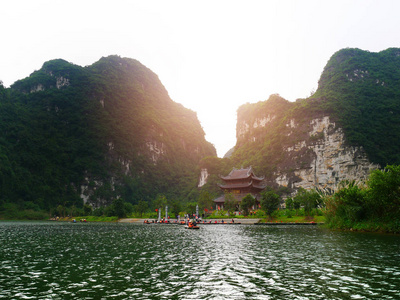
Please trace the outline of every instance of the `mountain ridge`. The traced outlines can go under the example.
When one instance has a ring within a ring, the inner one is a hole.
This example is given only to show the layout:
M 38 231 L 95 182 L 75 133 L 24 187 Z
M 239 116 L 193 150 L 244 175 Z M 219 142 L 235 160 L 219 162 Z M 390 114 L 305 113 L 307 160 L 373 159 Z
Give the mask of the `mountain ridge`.
M 165 88 L 154 73 L 136 60 L 110 55 L 87 67 L 80 67 L 59 59 L 46 62 L 40 70 L 34 72 L 28 77 L 16 82 L 6 91 L 7 97 L 0 105 L 0 125 L 5 135 L 0 141 L 1 153 L 5 161 L 10 161 L 14 168 L 0 169 L 2 188 L 9 191 L 2 194 L 2 202 L 29 202 L 45 210 L 59 205 L 68 206 L 76 205 L 82 207 L 82 201 L 96 207 L 107 205 L 115 198 L 122 197 L 125 201 L 135 204 L 142 199 L 150 203 L 159 194 L 182 200 L 192 193 L 196 195 L 196 185 L 199 160 L 206 155 L 216 155 L 215 147 L 205 140 L 205 134 L 198 120 L 196 113 L 171 100 Z
M 265 177 L 265 184 L 282 189 L 290 196 L 301 187 L 334 190 L 342 180 L 357 180 L 366 178 L 371 170 L 390 164 L 400 164 L 400 49 L 392 48 L 376 53 L 348 48 L 336 52 L 330 59 L 322 72 L 317 91 L 308 98 L 289 102 L 278 94 L 271 95 L 268 100 L 240 106 L 237 111 L 237 143 L 227 156 L 218 159 L 214 146 L 207 142 L 196 113 L 171 100 L 168 93 L 156 74 L 136 60 L 115 55 L 102 58 L 90 66 L 81 67 L 60 59 L 49 61 L 27 78 L 17 81 L 7 89 L 0 85 L 0 130 L 4 133 L 0 140 L 0 204 L 17 203 L 22 208 L 30 207 L 49 210 L 57 206 L 80 206 L 84 203 L 97 207 L 109 205 L 113 199 L 121 197 L 129 203 L 136 204 L 143 200 L 153 205 L 158 196 L 163 195 L 177 203 L 197 202 L 204 191 L 215 197 L 220 193 L 217 185 L 220 175 L 228 174 L 232 168 L 252 166 L 257 174 Z
M 268 100 L 244 104 L 237 109 L 237 141 L 232 154 L 219 162 L 219 167 L 211 167 L 208 158 L 202 161 L 203 168 L 209 167 L 223 174 L 229 173 L 229 167 L 252 166 L 257 174 L 266 176 L 265 183 L 271 187 L 284 189 L 290 196 L 300 187 L 334 190 L 342 180 L 364 180 L 371 170 L 391 164 L 400 164 L 400 75 L 400 49 L 392 48 L 376 53 L 351 48 L 338 51 L 330 59 L 322 72 L 317 91 L 308 98 L 289 102 L 278 94 L 271 95 Z M 218 178 L 213 177 L 213 172 L 209 172 L 210 185 L 216 184 Z

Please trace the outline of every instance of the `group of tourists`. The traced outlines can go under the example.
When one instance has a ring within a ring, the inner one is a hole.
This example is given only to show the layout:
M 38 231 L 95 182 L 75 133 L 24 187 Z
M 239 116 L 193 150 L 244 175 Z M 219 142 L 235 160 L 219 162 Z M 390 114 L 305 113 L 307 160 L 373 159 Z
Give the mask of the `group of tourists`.
M 80 219 L 80 222 L 87 222 L 87 220 L 85 219 Z M 72 221 L 73 223 L 77 223 L 76 219 L 73 219 Z
M 221 219 L 221 221 L 216 220 L 212 221 L 213 220 L 206 221 L 201 219 L 196 216 L 193 216 L 193 218 L 190 218 L 190 215 L 185 215 L 185 218 L 182 220 L 179 218 L 173 221 L 170 221 L 169 216 L 167 219 L 163 218 L 159 220 L 144 220 L 144 224 L 175 224 L 186 225 L 191 228 L 194 226 L 197 226 L 197 224 L 234 224 L 235 220 L 233 219 L 229 222 L 223 219 Z
M 191 218 L 188 222 L 188 227 L 191 228 L 195 228 L 193 227 L 197 226 L 197 224 L 196 220 L 192 219 Z

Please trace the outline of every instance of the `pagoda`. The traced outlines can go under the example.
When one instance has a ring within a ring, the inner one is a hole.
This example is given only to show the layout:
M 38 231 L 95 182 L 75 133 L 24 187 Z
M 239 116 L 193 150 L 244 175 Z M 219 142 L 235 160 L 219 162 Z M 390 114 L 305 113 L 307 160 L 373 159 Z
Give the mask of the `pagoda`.
M 230 192 L 240 203 L 243 198 L 248 194 L 251 194 L 256 200 L 256 202 L 259 202 L 260 194 L 265 187 L 262 183 L 263 177 L 257 177 L 254 173 L 252 167 L 237 169 L 233 168 L 231 172 L 226 176 L 219 176 L 225 182 L 222 184 L 218 184 L 220 188 L 224 193 L 221 197 L 214 199 L 214 203 L 216 204 L 216 209 L 223 209 L 223 205 L 225 202 L 225 195 Z

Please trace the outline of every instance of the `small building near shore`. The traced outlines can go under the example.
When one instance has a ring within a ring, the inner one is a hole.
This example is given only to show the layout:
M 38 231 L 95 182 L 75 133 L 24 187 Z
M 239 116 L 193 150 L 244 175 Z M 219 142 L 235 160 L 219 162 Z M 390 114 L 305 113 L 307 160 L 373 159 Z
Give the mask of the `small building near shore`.
M 257 177 L 251 167 L 238 169 L 233 168 L 231 172 L 226 176 L 219 176 L 223 180 L 223 184 L 218 184 L 220 188 L 225 194 L 213 200 L 215 204 L 217 210 L 223 209 L 225 201 L 225 195 L 229 193 L 233 195 L 236 199 L 240 203 L 243 198 L 248 194 L 250 194 L 256 199 L 256 203 L 259 203 L 260 193 L 264 190 L 266 186 L 262 184 L 264 177 Z

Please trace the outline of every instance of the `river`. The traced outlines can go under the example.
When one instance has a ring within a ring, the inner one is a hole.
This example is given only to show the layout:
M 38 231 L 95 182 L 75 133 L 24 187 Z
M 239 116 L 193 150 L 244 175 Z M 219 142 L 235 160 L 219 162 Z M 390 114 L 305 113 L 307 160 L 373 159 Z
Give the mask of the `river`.
M 187 230 L 181 225 L 154 225 L 90 223 L 36 222 L 0 222 L 0 299 L 400 299 L 400 237 L 395 235 L 330 231 L 313 226 L 201 225 L 200 230 Z

